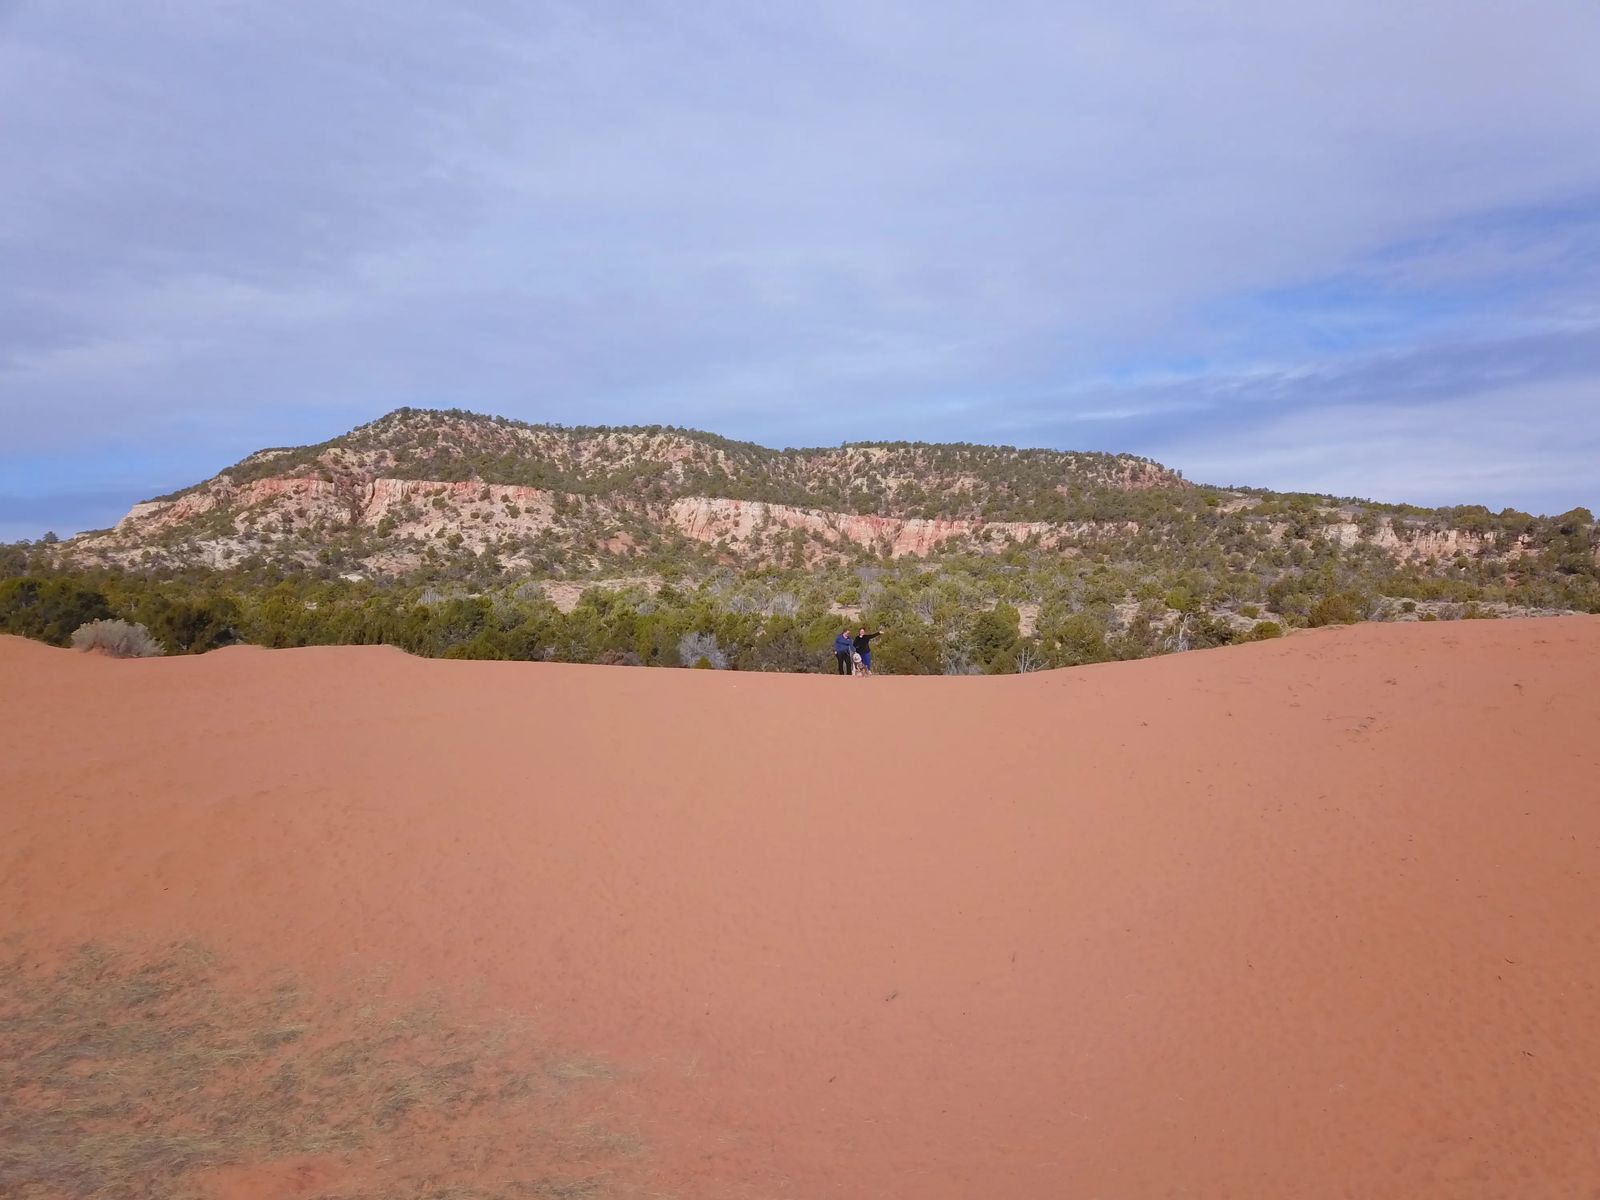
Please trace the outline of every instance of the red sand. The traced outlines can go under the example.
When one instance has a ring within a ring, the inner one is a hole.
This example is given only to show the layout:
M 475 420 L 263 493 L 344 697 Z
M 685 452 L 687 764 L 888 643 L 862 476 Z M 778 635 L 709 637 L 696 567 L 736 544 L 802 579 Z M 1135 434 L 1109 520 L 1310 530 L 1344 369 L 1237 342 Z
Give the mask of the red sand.
M 682 1197 L 1594 1197 L 1600 1183 L 1600 619 L 1361 626 L 1220 651 L 1016 678 L 857 680 L 418 660 L 389 649 L 337 648 L 120 663 L 0 638 L 0 930 L 41 946 L 195 937 L 238 961 L 292 969 L 326 987 L 389 966 L 399 993 L 440 988 L 474 1010 L 528 1013 L 561 1046 L 615 1060 L 638 1074 L 618 1095 L 651 1144 L 652 1183 Z

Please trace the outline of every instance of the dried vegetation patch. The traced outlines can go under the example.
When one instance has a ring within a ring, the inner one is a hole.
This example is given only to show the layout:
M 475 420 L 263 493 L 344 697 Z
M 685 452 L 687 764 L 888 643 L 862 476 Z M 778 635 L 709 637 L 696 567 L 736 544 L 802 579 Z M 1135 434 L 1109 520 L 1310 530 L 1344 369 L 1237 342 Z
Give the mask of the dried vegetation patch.
M 553 1054 L 518 1023 L 464 1024 L 440 1004 L 403 1008 L 378 1000 L 375 987 L 340 1000 L 314 994 L 291 979 L 245 990 L 204 951 L 185 945 L 149 955 L 119 954 L 88 945 L 57 962 L 14 952 L 0 962 L 0 1195 L 19 1200 L 147 1200 L 211 1196 L 224 1176 L 248 1192 L 253 1171 L 264 1185 L 286 1163 L 318 1185 L 297 1194 L 352 1200 L 397 1196 L 481 1200 L 515 1197 L 587 1198 L 635 1195 L 625 1180 L 640 1158 L 637 1140 L 598 1118 L 613 1073 L 605 1064 Z

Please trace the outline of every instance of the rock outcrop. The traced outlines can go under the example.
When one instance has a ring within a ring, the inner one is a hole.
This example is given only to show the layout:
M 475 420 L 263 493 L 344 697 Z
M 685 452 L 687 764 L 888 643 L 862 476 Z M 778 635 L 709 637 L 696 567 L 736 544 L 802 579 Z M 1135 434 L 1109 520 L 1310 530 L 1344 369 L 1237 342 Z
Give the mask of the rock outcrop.
M 998 549 L 1035 539 L 1042 549 L 1060 548 L 1074 540 L 1090 540 L 1128 530 L 1130 523 L 1081 523 L 1075 524 L 912 518 L 836 513 L 754 501 L 690 497 L 674 501 L 668 513 L 672 525 L 691 539 L 743 548 L 756 539 L 797 530 L 830 546 L 850 545 L 880 551 L 892 557 L 924 557 L 956 545 L 969 549 Z
M 866 552 L 896 558 L 924 558 L 951 553 L 999 553 L 1021 545 L 1066 555 L 1113 550 L 1160 556 L 1164 546 L 1218 543 L 1234 555 L 1267 552 L 1295 542 L 1334 542 L 1344 552 L 1369 547 L 1399 562 L 1428 569 L 1460 559 L 1516 561 L 1542 552 L 1550 537 L 1488 527 L 1482 510 L 1471 528 L 1451 526 L 1449 514 L 1376 512 L 1349 504 L 1195 488 L 1163 465 L 1131 456 L 959 445 L 881 444 L 783 452 L 668 427 L 567 430 L 465 414 L 401 410 L 325 444 L 259 451 L 211 479 L 168 497 L 136 504 L 114 529 L 79 536 L 51 552 L 66 562 L 175 567 L 262 561 L 382 575 L 488 559 L 513 569 L 589 571 L 688 541 L 724 564 L 753 567 L 823 562 Z M 1577 554 L 1600 554 L 1592 539 Z

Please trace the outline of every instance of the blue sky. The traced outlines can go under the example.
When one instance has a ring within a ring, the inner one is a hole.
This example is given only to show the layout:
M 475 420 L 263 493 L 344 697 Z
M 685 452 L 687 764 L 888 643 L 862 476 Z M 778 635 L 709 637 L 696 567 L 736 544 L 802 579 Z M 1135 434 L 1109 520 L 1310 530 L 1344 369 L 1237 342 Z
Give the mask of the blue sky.
M 1207 481 L 1544 511 L 1600 505 L 1600 8 L 1590 0 L 1410 0 L 1039 3 L 570 4 L 167 0 L 161 4 L 0 2 L 0 539 L 108 525 L 134 500 L 192 482 L 259 447 L 321 440 L 401 405 L 465 407 L 538 421 L 684 424 L 781 446 L 873 438 L 955 439 L 1139 452 Z

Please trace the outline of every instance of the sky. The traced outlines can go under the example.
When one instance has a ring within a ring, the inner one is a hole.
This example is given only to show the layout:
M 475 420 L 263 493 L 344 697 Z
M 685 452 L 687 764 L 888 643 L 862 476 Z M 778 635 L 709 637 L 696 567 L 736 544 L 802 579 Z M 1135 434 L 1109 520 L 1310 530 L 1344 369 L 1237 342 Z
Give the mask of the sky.
M 400 406 L 467 408 L 536 422 L 681 424 L 779 447 L 872 439 L 955 440 L 1130 452 L 1164 461 L 1192 479 L 1431 504 L 1480 503 L 1548 513 L 1600 502 L 1600 7 L 1591 0 L 1353 0 L 1317 5 L 1268 0 L 698 3 L 181 0 L 0 0 L 0 541 L 111 525 L 132 502 L 200 480 L 259 447 L 317 442 Z

